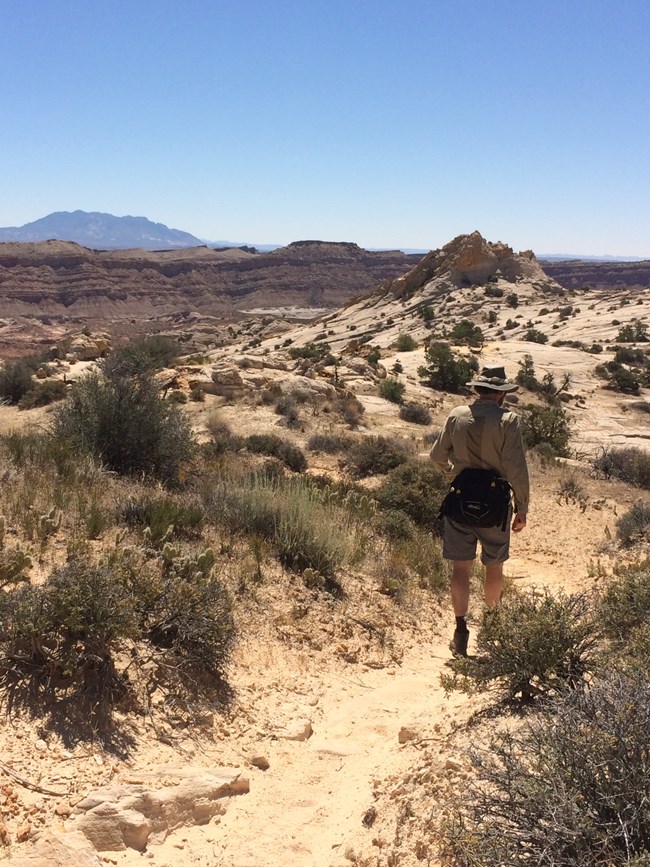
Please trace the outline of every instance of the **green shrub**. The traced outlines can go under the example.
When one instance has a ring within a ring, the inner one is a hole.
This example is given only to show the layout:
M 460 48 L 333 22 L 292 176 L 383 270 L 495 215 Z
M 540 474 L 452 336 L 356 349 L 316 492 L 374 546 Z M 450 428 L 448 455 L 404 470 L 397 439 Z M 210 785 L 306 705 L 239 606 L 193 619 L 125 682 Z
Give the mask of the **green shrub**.
M 515 380 L 517 384 L 531 391 L 535 392 L 540 390 L 541 384 L 537 378 L 535 372 L 533 359 L 530 354 L 525 354 L 522 360 L 518 362 L 520 368 L 516 376 Z
M 23 361 L 6 361 L 0 371 L 0 399 L 5 400 L 13 404 L 18 404 L 21 399 L 33 388 L 33 369 Z
M 292 359 L 307 359 L 315 362 L 323 360 L 330 352 L 330 345 L 326 342 L 320 342 L 318 343 L 310 342 L 301 347 L 293 347 L 289 349 L 289 354 Z M 293 341 L 289 340 L 289 344 Z M 284 345 L 288 345 L 286 341 Z
M 300 448 L 273 434 L 255 434 L 245 438 L 245 445 L 248 450 L 257 454 L 263 454 L 278 458 L 290 469 L 296 472 L 303 472 L 307 467 L 306 457 Z
M 508 294 L 505 299 L 509 307 L 516 308 L 519 306 L 519 298 L 517 294 L 513 292 Z
M 355 440 L 352 437 L 345 434 L 335 434 L 319 433 L 310 437 L 307 443 L 307 448 L 311 451 L 333 454 L 347 451 Z
M 349 450 L 347 456 L 347 468 L 353 477 L 360 478 L 368 476 L 385 474 L 400 464 L 405 462 L 410 458 L 411 450 L 405 442 L 381 436 L 367 436 L 355 442 Z
M 570 437 L 569 418 L 560 403 L 541 407 L 531 406 L 526 408 L 522 415 L 522 435 L 525 443 L 530 449 L 545 444 L 551 447 L 557 456 L 567 456 Z
M 296 399 L 293 395 L 282 395 L 275 404 L 274 412 L 277 414 L 285 417 L 290 425 L 295 425 L 299 422 L 300 412 Z
M 173 338 L 158 334 L 139 338 L 122 347 L 115 350 L 106 358 L 101 361 L 101 368 L 105 376 L 109 379 L 120 376 L 129 377 L 140 374 L 153 372 L 172 365 L 180 351 L 178 344 Z
M 502 287 L 489 285 L 485 287 L 485 295 L 488 297 L 501 298 L 504 294 Z
M 395 510 L 388 510 L 377 514 L 375 522 L 375 528 L 376 532 L 393 542 L 412 539 L 415 531 L 415 526 L 412 520 L 403 511 Z
M 610 650 L 623 655 L 623 661 L 627 658 L 635 664 L 646 667 L 650 659 L 647 652 L 641 659 L 638 654 L 629 654 L 630 645 L 635 643 L 634 639 L 639 632 L 646 633 L 650 624 L 650 562 L 643 564 L 636 564 L 623 570 L 612 578 L 602 592 L 598 605 L 597 618 L 599 626 L 610 643 Z
M 650 505 L 642 503 L 637 503 L 619 518 L 617 522 L 617 536 L 622 545 L 627 546 L 643 540 L 650 540 Z
M 478 781 L 462 787 L 453 813 L 444 830 L 444 863 L 458 867 L 501 867 L 505 865 L 570 865 L 576 867 L 647 865 L 650 851 L 650 776 L 647 772 L 647 758 L 650 753 L 650 694 L 645 677 L 611 676 L 588 689 L 560 697 L 540 716 L 514 734 L 506 731 L 495 736 L 487 750 L 473 755 Z
M 639 394 L 640 390 L 640 383 L 637 375 L 616 361 L 612 360 L 602 365 L 598 365 L 595 369 L 595 373 L 607 381 L 606 388 L 623 393 L 632 394 Z
M 424 380 L 424 384 L 436 390 L 459 393 L 465 390 L 466 384 L 472 377 L 472 366 L 463 358 L 455 359 L 451 350 L 448 345 L 441 343 L 430 343 L 427 347 L 425 354 L 427 365 L 419 368 L 418 375 Z
M 18 403 L 20 409 L 26 410 L 41 406 L 45 406 L 62 399 L 67 395 L 67 387 L 64 381 L 58 380 L 46 380 L 41 382 L 37 382 L 33 387 L 22 396 Z
M 131 575 L 141 635 L 162 653 L 156 676 L 175 689 L 187 687 L 187 677 L 200 679 L 208 675 L 214 678 L 222 678 L 224 668 L 234 636 L 231 599 L 225 587 L 213 574 L 214 554 L 210 548 L 197 555 L 183 555 L 168 544 L 162 551 L 162 568 L 150 572 L 141 571 Z
M 41 586 L 23 585 L 3 596 L 0 607 L 0 643 L 3 647 L 0 669 L 6 685 L 11 690 L 29 681 L 53 697 L 58 690 L 85 695 L 95 701 L 115 697 L 123 691 L 123 680 L 116 671 L 114 655 L 121 639 L 138 637 L 138 627 L 132 597 L 120 574 L 113 567 L 93 565 L 78 559 L 53 572 Z
M 616 341 L 625 342 L 647 342 L 650 338 L 648 331 L 648 326 L 644 323 L 637 320 L 621 327 L 616 337 Z
M 401 420 L 421 425 L 429 425 L 432 421 L 432 417 L 430 411 L 422 404 L 415 402 L 409 402 L 404 404 L 400 407 L 399 416 Z
M 403 395 L 405 391 L 405 384 L 396 379 L 391 378 L 387 378 L 380 381 L 378 387 L 378 392 L 381 397 L 394 403 L 400 404 L 403 399 Z
M 374 494 L 382 509 L 403 511 L 419 526 L 439 533 L 443 524 L 438 516 L 441 504 L 448 490 L 448 485 L 442 475 L 430 461 L 411 459 L 392 469 Z
M 415 350 L 418 345 L 417 341 L 409 334 L 405 333 L 400 333 L 395 342 L 395 347 L 398 352 L 406 352 Z
M 480 346 L 484 341 L 484 336 L 481 328 L 470 321 L 465 319 L 457 323 L 450 331 L 450 337 L 453 341 L 460 342 L 465 342 L 472 346 Z
M 625 448 L 604 448 L 601 453 L 593 462 L 594 468 L 608 479 L 615 478 L 642 488 L 650 489 L 650 453 L 636 447 L 627 447 Z
M 151 476 L 169 484 L 178 483 L 181 465 L 192 456 L 194 444 L 189 423 L 179 407 L 161 399 L 157 385 L 149 373 L 123 377 L 116 367 L 108 376 L 94 372 L 87 375 L 72 387 L 67 400 L 55 409 L 52 431 L 56 439 L 72 445 L 80 451 L 90 453 L 111 470 L 123 474 Z
M 548 342 L 548 336 L 539 330 L 534 328 L 529 328 L 522 338 L 526 341 L 540 344 L 544 344 Z
M 568 595 L 560 591 L 555 597 L 546 589 L 544 592 L 530 591 L 505 598 L 497 608 L 485 610 L 477 635 L 477 648 L 480 660 L 462 660 L 461 674 L 471 676 L 474 688 L 481 690 L 493 688 L 503 697 L 511 700 L 518 697 L 523 701 L 569 686 L 576 687 L 591 668 L 594 652 L 595 636 L 591 613 L 587 598 L 579 594 Z M 452 688 L 459 684 L 447 682 Z

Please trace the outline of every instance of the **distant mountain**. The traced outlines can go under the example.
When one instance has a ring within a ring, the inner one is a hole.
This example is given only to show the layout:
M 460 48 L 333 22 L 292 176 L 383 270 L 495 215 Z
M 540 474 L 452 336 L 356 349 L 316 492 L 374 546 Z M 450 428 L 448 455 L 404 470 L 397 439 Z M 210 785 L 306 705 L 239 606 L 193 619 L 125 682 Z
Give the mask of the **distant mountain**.
M 169 228 L 161 223 L 155 223 L 144 217 L 123 216 L 119 218 L 111 214 L 78 210 L 73 212 L 56 212 L 21 227 L 0 228 L 0 242 L 39 242 L 49 240 L 73 241 L 81 245 L 95 249 L 117 249 L 140 248 L 152 250 L 159 250 L 201 246 L 204 242 L 187 232 Z

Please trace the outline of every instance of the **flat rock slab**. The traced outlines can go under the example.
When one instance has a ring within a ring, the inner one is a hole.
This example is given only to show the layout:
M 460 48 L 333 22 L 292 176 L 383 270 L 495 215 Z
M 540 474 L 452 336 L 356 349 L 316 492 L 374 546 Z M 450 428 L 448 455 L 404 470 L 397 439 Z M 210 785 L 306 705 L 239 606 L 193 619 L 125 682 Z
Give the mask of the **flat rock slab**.
M 157 788 L 142 784 L 119 784 L 105 787 L 90 794 L 77 804 L 70 821 L 92 844 L 97 851 L 118 851 L 130 848 L 143 852 L 149 843 L 162 842 L 169 832 L 182 826 L 207 824 L 212 818 L 225 812 L 224 798 L 249 792 L 249 783 L 239 770 L 226 768 L 208 769 L 186 769 L 174 775 L 177 781 Z

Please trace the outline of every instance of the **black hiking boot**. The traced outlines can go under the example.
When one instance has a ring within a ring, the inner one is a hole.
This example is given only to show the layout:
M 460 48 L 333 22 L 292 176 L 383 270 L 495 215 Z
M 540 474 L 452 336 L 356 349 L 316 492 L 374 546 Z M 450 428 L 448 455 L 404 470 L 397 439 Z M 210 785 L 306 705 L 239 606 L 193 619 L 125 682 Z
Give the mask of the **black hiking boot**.
M 456 629 L 454 632 L 453 638 L 449 646 L 452 653 L 455 657 L 467 657 L 467 650 L 469 635 L 469 631 Z

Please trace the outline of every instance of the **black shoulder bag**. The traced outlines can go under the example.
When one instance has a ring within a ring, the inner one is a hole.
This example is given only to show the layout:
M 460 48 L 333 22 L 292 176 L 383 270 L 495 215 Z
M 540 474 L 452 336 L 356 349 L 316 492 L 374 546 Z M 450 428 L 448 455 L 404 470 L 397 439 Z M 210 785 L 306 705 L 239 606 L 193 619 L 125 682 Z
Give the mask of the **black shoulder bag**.
M 511 501 L 511 486 L 496 470 L 475 468 L 466 468 L 457 475 L 452 482 L 448 493 L 442 503 L 439 517 L 446 517 L 462 525 L 479 528 L 500 527 L 504 531 L 508 524 Z

